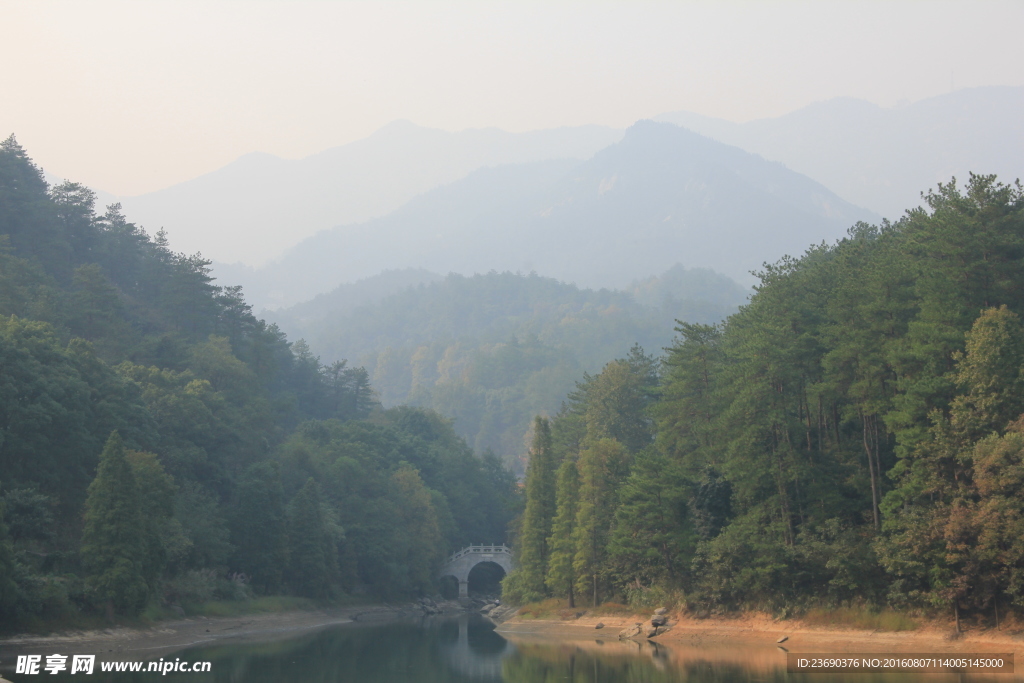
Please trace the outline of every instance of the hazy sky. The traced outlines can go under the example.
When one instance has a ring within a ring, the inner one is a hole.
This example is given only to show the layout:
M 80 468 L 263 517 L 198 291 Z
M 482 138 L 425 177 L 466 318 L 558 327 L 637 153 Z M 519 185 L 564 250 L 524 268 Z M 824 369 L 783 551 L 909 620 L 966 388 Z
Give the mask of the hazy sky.
M 1024 2 L 599 2 L 254 2 L 181 1 L 70 2 L 0 0 L 3 25 L 0 55 L 0 136 L 12 132 L 46 171 L 124 196 L 147 192 L 208 172 L 247 152 L 262 151 L 294 159 L 363 137 L 398 117 L 446 130 L 493 126 L 515 131 L 590 123 L 624 127 L 638 119 L 683 109 L 736 121 L 775 116 L 822 99 L 848 95 L 891 106 L 975 85 L 1024 85 Z

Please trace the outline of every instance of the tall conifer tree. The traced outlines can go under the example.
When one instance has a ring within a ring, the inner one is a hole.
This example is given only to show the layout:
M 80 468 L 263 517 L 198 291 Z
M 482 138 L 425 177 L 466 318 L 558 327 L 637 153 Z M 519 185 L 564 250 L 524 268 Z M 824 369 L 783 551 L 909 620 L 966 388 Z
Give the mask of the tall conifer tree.
M 573 534 L 576 522 L 579 479 L 577 467 L 574 460 L 567 458 L 558 469 L 556 484 L 556 512 L 552 525 L 552 531 L 548 544 L 550 554 L 546 579 L 546 584 L 550 592 L 556 596 L 566 595 L 570 607 L 575 607 L 574 585 L 576 577 L 573 567 L 573 560 L 575 553 Z
M 256 590 L 265 593 L 271 593 L 281 589 L 284 570 L 288 562 L 287 522 L 285 508 L 285 497 L 280 478 L 279 467 L 276 462 L 265 462 L 252 465 L 246 471 L 238 490 L 238 501 L 231 529 L 231 541 L 236 549 L 232 564 L 233 568 L 247 574 Z
M 547 541 L 551 533 L 551 526 L 555 511 L 555 466 L 550 425 L 546 418 L 537 416 L 534 423 L 534 436 L 527 473 L 526 488 L 526 503 L 519 540 L 518 557 L 519 585 L 526 599 L 540 599 L 545 593 L 545 579 L 549 554 Z
M 331 582 L 337 573 L 336 549 L 330 541 L 327 525 L 322 512 L 320 489 L 313 478 L 309 478 L 304 486 L 296 495 L 291 504 L 289 538 L 290 553 L 289 576 L 291 587 L 299 594 L 315 598 L 327 597 L 331 589 Z
M 574 532 L 575 552 L 573 567 L 577 577 L 575 590 L 582 595 L 591 594 L 593 607 L 599 603 L 601 587 L 604 581 L 609 533 L 615 507 L 616 472 L 620 471 L 628 455 L 622 444 L 615 440 L 606 438 L 598 440 L 581 452 L 579 461 L 580 479 L 579 502 Z
M 89 486 L 85 509 L 85 524 L 81 548 L 82 560 L 89 573 L 87 585 L 99 603 L 105 607 L 109 618 L 116 612 L 132 614 L 144 605 L 148 592 L 145 574 L 147 549 L 143 511 L 137 483 L 120 436 L 115 430 L 110 436 L 101 455 L 96 477 Z
M 140 494 L 146 548 L 143 572 L 150 589 L 155 591 L 159 579 L 168 559 L 163 540 L 167 525 L 174 513 L 174 501 L 177 488 L 172 477 L 165 472 L 157 456 L 151 452 L 127 451 L 127 457 Z

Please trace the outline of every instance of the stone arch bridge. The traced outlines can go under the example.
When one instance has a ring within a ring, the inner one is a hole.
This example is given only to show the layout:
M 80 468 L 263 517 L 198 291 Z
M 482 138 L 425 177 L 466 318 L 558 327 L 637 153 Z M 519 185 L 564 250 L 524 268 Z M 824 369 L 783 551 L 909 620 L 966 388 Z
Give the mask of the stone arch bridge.
M 503 545 L 472 545 L 454 553 L 449 557 L 439 572 L 439 577 L 452 576 L 457 579 L 459 586 L 459 598 L 468 597 L 468 578 L 472 569 L 480 563 L 489 562 L 496 564 L 502 568 L 507 576 L 514 568 L 511 548 Z

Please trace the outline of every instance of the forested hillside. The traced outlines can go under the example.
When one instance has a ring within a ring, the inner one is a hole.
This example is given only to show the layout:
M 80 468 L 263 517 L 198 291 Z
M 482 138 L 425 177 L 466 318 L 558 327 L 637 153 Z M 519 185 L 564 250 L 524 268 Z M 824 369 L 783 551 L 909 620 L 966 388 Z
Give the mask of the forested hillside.
M 478 458 L 440 415 L 412 408 L 380 409 L 364 370 L 339 361 L 324 365 L 303 346 L 293 346 L 278 328 L 254 317 L 239 288 L 215 285 L 205 258 L 172 252 L 162 231 L 153 237 L 126 219 L 116 204 L 96 215 L 91 191 L 73 182 L 50 187 L 12 135 L 0 149 L 0 625 L 19 629 L 34 620 L 188 607 L 214 598 L 235 599 L 282 593 L 328 600 L 355 593 L 397 597 L 432 590 L 435 566 L 443 553 L 471 541 L 501 542 L 517 504 L 513 476 L 492 457 Z
M 626 353 L 634 343 L 658 351 L 670 343 L 675 319 L 713 325 L 735 312 L 747 294 L 731 279 L 709 270 L 676 266 L 661 275 L 634 282 L 625 291 L 589 290 L 533 274 L 491 273 L 469 277 L 452 274 L 442 280 L 423 271 L 396 271 L 348 285 L 296 307 L 267 314 L 293 337 L 302 337 L 314 353 L 327 360 L 348 357 L 365 367 L 384 405 L 410 404 L 430 408 L 454 419 L 454 427 L 477 451 L 491 450 L 521 471 L 526 436 L 535 413 L 554 414 L 583 372 L 597 372 L 608 359 Z M 372 294 L 391 291 L 386 297 Z
M 897 223 L 854 226 L 846 239 L 765 268 L 750 303 L 721 326 L 680 323 L 676 342 L 660 364 L 637 352 L 584 379 L 557 417 L 537 420 L 526 483 L 526 504 L 517 540 L 520 568 L 504 582 L 508 597 L 520 600 L 554 596 L 586 604 L 622 597 L 644 607 L 673 596 L 699 612 L 749 607 L 785 614 L 811 605 L 926 608 L 953 619 L 966 615 L 991 623 L 1024 606 L 1024 490 L 1024 322 L 1024 194 L 1020 186 L 1000 185 L 993 176 L 972 176 L 967 186 L 943 185 L 926 197 L 928 208 L 913 210 Z
M 392 273 L 387 297 L 362 284 L 291 313 L 310 342 L 290 343 L 278 327 L 254 317 L 239 288 L 215 285 L 206 259 L 172 252 L 163 233 L 150 236 L 113 206 L 97 215 L 92 192 L 71 182 L 51 188 L 12 135 L 0 148 L 0 624 L 11 629 L 57 620 L 190 609 L 205 602 L 287 594 L 331 601 L 358 593 L 385 599 L 435 591 L 436 566 L 448 550 L 470 542 L 514 541 L 520 567 L 503 583 L 508 600 L 554 597 L 585 605 L 621 598 L 641 608 L 672 599 L 701 613 L 755 607 L 784 614 L 814 606 L 917 608 L 992 622 L 1024 606 L 1024 320 L 1024 190 L 984 175 L 941 186 L 897 223 L 856 224 L 844 239 L 764 267 L 749 302 L 718 325 L 744 294 L 736 285 L 710 271 L 678 267 L 618 292 L 586 290 L 535 275 L 434 276 L 423 272 Z M 477 456 L 456 428 L 479 447 L 520 443 L 530 422 L 524 501 L 512 473 L 489 453 Z M 371 384 L 385 395 L 427 407 L 383 408 Z M 676 336 L 660 358 L 658 336 L 675 327 Z

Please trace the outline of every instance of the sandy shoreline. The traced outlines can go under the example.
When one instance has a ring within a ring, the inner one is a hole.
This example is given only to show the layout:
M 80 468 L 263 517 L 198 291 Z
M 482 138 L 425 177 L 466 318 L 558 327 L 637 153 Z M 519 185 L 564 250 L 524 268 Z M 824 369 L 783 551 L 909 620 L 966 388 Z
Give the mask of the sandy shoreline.
M 585 651 L 596 657 L 639 657 L 647 659 L 658 669 L 670 663 L 680 671 L 722 667 L 720 671 L 738 669 L 759 671 L 765 681 L 785 670 L 789 654 L 912 654 L 943 656 L 971 653 L 1013 655 L 1015 674 L 971 673 L 969 680 L 980 682 L 1024 681 L 1024 631 L 968 630 L 958 639 L 950 640 L 951 627 L 943 624 L 928 624 L 916 631 L 882 632 L 805 625 L 797 620 L 779 621 L 763 615 L 744 615 L 731 618 L 695 619 L 681 614 L 669 614 L 672 630 L 652 639 L 641 638 L 619 641 L 619 630 L 651 618 L 645 615 L 584 617 L 572 621 L 513 618 L 499 625 L 496 631 L 524 652 L 542 652 L 554 644 L 564 650 L 563 656 L 570 657 L 570 651 Z M 936 683 L 964 683 L 963 673 L 926 674 L 927 679 Z M 776 642 L 786 636 L 782 645 Z M 594 627 L 603 622 L 603 629 Z M 856 677 L 866 674 L 846 674 Z
M 1016 661 L 1024 666 L 1024 630 L 967 629 L 959 638 L 951 639 L 952 627 L 938 624 L 927 624 L 915 631 L 885 632 L 805 625 L 798 619 L 780 621 L 764 615 L 748 614 L 735 617 L 699 619 L 677 613 L 669 615 L 672 630 L 649 640 L 668 647 L 730 648 L 735 646 L 778 649 L 778 638 L 787 637 L 781 647 L 791 652 L 924 652 L 947 653 L 985 652 L 1014 653 Z M 513 618 L 501 624 L 497 631 L 521 639 L 534 639 L 556 637 L 618 640 L 619 630 L 648 619 L 649 615 L 584 617 L 577 620 L 552 620 Z M 594 627 L 599 623 L 605 624 L 601 630 Z

